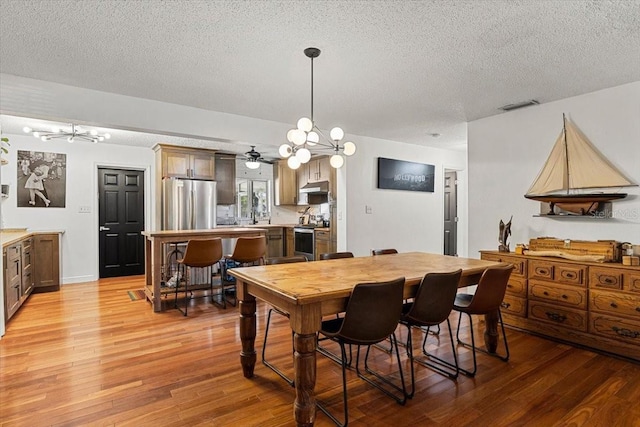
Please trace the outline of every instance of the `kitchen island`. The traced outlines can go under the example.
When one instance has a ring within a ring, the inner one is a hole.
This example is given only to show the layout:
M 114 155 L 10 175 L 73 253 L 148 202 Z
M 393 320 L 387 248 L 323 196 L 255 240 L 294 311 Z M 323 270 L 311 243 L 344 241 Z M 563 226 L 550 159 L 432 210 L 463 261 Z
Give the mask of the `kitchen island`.
M 220 228 L 201 230 L 177 230 L 143 231 L 142 234 L 145 238 L 145 291 L 146 297 L 152 304 L 154 312 L 163 311 L 161 295 L 162 270 L 164 259 L 164 245 L 169 244 L 183 243 L 192 240 L 204 240 L 214 238 L 231 238 L 261 236 L 266 236 L 267 230 L 264 228 L 258 228 L 254 227 L 238 227 Z

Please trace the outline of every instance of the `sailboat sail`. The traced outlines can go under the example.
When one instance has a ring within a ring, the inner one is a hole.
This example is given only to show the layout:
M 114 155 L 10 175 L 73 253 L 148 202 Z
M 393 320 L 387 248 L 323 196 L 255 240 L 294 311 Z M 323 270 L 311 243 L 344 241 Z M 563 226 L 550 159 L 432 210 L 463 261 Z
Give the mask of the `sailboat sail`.
M 604 188 L 633 186 L 636 185 L 627 178 L 601 154 L 593 144 L 569 121 L 564 118 L 565 125 L 540 173 L 524 197 L 532 198 L 560 191 L 567 192 L 572 189 Z

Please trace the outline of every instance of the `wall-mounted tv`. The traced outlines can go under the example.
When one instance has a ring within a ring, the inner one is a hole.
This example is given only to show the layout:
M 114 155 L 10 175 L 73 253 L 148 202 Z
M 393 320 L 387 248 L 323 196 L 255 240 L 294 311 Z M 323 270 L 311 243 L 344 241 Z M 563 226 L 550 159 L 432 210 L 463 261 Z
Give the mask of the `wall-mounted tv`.
M 391 159 L 378 157 L 378 178 L 377 187 L 381 189 L 388 189 L 429 192 L 434 192 L 435 165 L 432 165 Z

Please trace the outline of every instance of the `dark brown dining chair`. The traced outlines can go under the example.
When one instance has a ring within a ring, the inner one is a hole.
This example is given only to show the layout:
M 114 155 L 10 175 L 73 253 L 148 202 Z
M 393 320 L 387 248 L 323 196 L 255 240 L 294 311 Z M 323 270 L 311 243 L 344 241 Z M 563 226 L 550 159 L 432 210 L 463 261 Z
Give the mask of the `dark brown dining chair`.
M 236 287 L 236 279 L 228 274 L 228 269 L 240 266 L 263 265 L 267 248 L 266 236 L 257 236 L 255 237 L 238 237 L 233 253 L 225 256 L 221 263 L 221 287 L 220 303 L 223 308 L 226 308 L 227 298 L 227 294 L 233 294 L 233 300 L 228 302 L 235 307 L 237 302 Z
M 353 253 L 349 252 L 333 252 L 331 253 L 323 253 L 319 255 L 319 260 L 344 259 L 342 258 L 352 258 L 354 257 Z
M 193 298 L 193 288 L 195 287 L 192 281 L 192 268 L 210 268 L 221 260 L 222 256 L 222 240 L 219 238 L 204 240 L 189 240 L 187 244 L 184 256 L 182 259 L 177 260 L 178 265 L 182 270 L 181 277 L 185 280 L 178 280 L 176 284 L 174 306 L 186 316 L 187 314 L 189 301 Z M 184 311 L 178 306 L 178 294 L 180 282 L 184 282 L 184 298 L 185 302 Z M 209 279 L 210 294 L 213 301 L 213 283 L 212 272 L 209 270 L 207 276 Z
M 411 362 L 411 388 L 408 397 L 413 397 L 415 389 L 414 362 L 430 368 L 453 379 L 457 379 L 459 370 L 455 347 L 449 316 L 453 308 L 462 271 L 458 270 L 453 272 L 443 273 L 429 273 L 423 277 L 413 301 L 404 304 L 402 317 L 400 322 L 406 326 L 408 334 L 406 347 L 408 356 Z M 429 336 L 429 328 L 440 324 L 446 321 L 447 323 L 453 358 L 453 363 L 431 354 L 426 351 L 426 343 Z M 412 327 L 427 328 L 424 332 L 424 339 L 422 343 L 422 352 L 425 358 L 415 357 L 413 352 Z
M 271 316 L 273 312 L 289 318 L 289 314 L 282 311 L 275 307 L 271 307 L 268 312 L 262 350 L 262 363 L 267 367 L 273 371 L 283 379 L 291 386 L 295 385 L 294 379 L 288 376 L 266 359 L 267 340 L 271 321 Z M 293 256 L 289 257 L 268 258 L 265 265 L 287 264 L 289 263 L 306 262 L 307 258 L 303 256 Z M 293 351 L 293 331 L 292 333 L 292 353 Z
M 506 266 L 487 268 L 482 275 L 474 294 L 461 293 L 457 294 L 453 309 L 460 313 L 456 336 L 458 343 L 466 347 L 471 348 L 473 356 L 473 372 L 459 367 L 461 372 L 468 376 L 474 376 L 477 370 L 476 351 L 480 351 L 487 354 L 497 357 L 504 361 L 508 361 L 510 355 L 502 316 L 500 311 L 500 307 L 504 297 L 510 275 L 513 269 L 512 265 Z M 476 347 L 473 328 L 472 315 L 486 315 L 497 311 L 505 348 L 505 355 L 502 356 L 496 353 L 490 353 L 483 349 Z M 469 321 L 469 327 L 471 338 L 471 344 L 464 342 L 460 339 L 460 329 L 463 313 L 467 314 Z
M 344 422 L 340 422 L 335 416 L 331 414 L 323 403 L 317 401 L 317 407 L 339 426 L 346 426 L 348 422 L 348 403 L 346 379 L 347 358 L 345 344 L 358 346 L 355 369 L 358 377 L 375 387 L 394 399 L 398 404 L 405 405 L 407 395 L 400 357 L 394 332 L 402 315 L 404 277 L 386 282 L 356 284 L 348 301 L 344 317 L 323 321 L 320 333 L 339 344 L 341 351 L 341 358 L 344 416 Z M 401 385 L 396 384 L 386 377 L 370 369 L 367 363 L 370 346 L 385 339 L 392 336 L 392 344 L 395 351 Z M 360 346 L 366 346 L 367 350 L 364 359 L 364 368 L 367 376 L 360 369 Z
M 397 250 L 392 248 L 387 248 L 389 249 L 374 249 L 372 250 L 372 254 L 373 256 L 380 255 L 397 254 L 398 252 Z

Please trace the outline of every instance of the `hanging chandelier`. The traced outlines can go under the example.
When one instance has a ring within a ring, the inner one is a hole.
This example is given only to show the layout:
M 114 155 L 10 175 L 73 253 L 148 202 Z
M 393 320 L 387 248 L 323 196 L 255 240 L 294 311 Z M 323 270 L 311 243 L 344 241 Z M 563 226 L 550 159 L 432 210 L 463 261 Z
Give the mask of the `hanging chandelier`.
M 35 130 L 29 127 L 24 127 L 23 130 L 25 133 L 29 133 L 43 141 L 48 141 L 52 139 L 65 138 L 69 143 L 73 143 L 75 141 L 86 141 L 95 143 L 104 141 L 106 139 L 111 139 L 110 133 L 100 134 L 95 130 L 86 131 L 71 123 L 71 128 L 67 130 L 55 127 L 50 130 Z
M 330 157 L 330 163 L 333 168 L 339 168 L 343 166 L 344 162 L 344 158 L 340 152 L 346 156 L 350 156 L 354 154 L 356 150 L 356 145 L 350 141 L 344 142 L 341 146 L 341 142 L 344 136 L 344 131 L 339 127 L 334 127 L 330 132 L 330 138 L 326 137 L 315 124 L 313 116 L 314 99 L 313 68 L 313 60 L 319 56 L 321 52 L 318 48 L 310 47 L 304 50 L 305 55 L 311 59 L 311 113 L 310 118 L 303 117 L 297 121 L 297 128 L 287 131 L 287 139 L 289 143 L 282 144 L 279 149 L 279 153 L 283 158 L 287 158 L 287 164 L 292 169 L 298 169 L 301 165 L 310 161 L 311 157 L 311 152 L 308 147 L 318 146 L 331 148 L 334 154 Z

